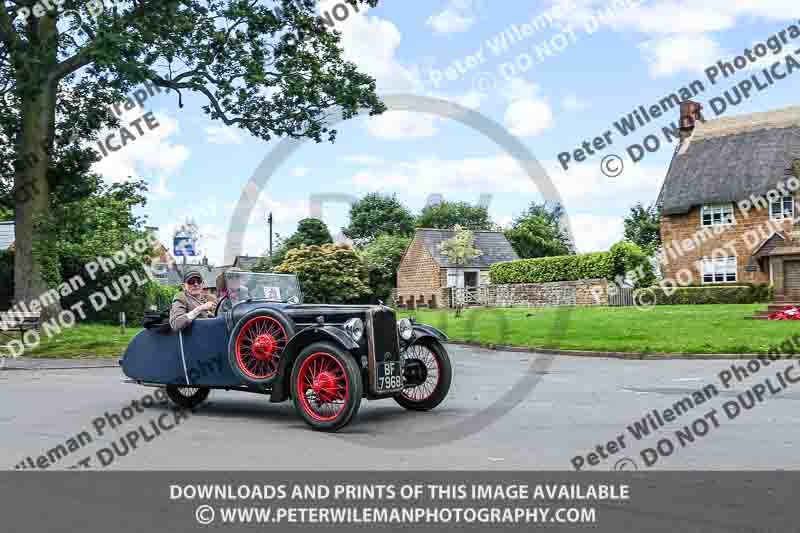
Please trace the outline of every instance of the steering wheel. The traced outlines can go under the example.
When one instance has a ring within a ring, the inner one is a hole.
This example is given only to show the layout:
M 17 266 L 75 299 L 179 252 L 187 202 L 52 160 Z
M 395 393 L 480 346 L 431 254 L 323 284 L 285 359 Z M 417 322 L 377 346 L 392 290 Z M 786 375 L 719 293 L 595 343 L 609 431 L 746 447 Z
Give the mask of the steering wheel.
M 226 300 L 230 300 L 230 296 L 229 295 L 225 295 L 219 300 L 215 309 L 214 316 L 214 317 L 218 317 L 221 308 Z

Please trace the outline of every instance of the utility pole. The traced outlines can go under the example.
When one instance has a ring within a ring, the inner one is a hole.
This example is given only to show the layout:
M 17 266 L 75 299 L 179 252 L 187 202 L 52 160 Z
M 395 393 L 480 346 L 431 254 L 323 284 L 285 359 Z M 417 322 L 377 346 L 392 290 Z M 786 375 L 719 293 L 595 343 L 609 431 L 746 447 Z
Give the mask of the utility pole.
M 273 216 L 271 211 L 267 217 L 267 221 L 269 225 L 269 249 L 270 265 L 272 265 L 273 245 Z

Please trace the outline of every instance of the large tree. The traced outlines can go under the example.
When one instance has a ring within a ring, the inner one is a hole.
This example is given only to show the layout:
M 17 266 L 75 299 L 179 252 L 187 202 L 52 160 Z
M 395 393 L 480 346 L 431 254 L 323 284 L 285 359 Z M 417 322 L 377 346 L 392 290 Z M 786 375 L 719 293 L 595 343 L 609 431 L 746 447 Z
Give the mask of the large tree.
M 660 229 L 660 213 L 656 207 L 652 205 L 645 207 L 642 203 L 638 203 L 630 209 L 629 215 L 624 218 L 624 235 L 625 239 L 637 245 L 647 254 L 651 256 L 655 254 L 661 244 Z
M 515 218 L 509 228 L 504 233 L 514 249 L 521 258 L 533 258 L 574 254 L 574 247 L 568 234 L 561 222 L 564 215 L 563 209 L 560 204 L 542 203 L 532 202 L 527 210 Z
M 423 228 L 446 229 L 452 229 L 457 225 L 470 230 L 492 230 L 495 226 L 489 215 L 487 206 L 473 205 L 466 202 L 453 202 L 443 201 L 424 207 L 417 219 L 417 227 Z
M 383 195 L 379 193 L 370 193 L 352 205 L 349 214 L 349 225 L 343 229 L 343 234 L 354 241 L 358 245 L 366 245 L 381 234 L 387 234 L 399 236 L 410 236 L 414 230 L 414 218 L 409 209 L 398 200 L 395 196 Z
M 184 93 L 196 93 L 207 99 L 202 109 L 210 118 L 268 140 L 275 136 L 334 140 L 336 131 L 327 126 L 331 107 L 339 106 L 345 119 L 365 108 L 372 114 L 385 110 L 375 93 L 375 81 L 342 59 L 339 33 L 328 31 L 325 22 L 315 14 L 316 0 L 279 0 L 281 10 L 274 9 L 276 3 L 256 0 L 120 0 L 104 4 L 99 0 L 72 0 L 41 2 L 30 0 L 3 0 L 0 12 L 0 177 L 6 192 L 13 187 L 17 242 L 15 265 L 15 298 L 19 301 L 34 298 L 47 288 L 40 265 L 34 262 L 32 244 L 37 238 L 36 222 L 49 218 L 51 193 L 68 193 L 70 188 L 80 188 L 80 180 L 69 177 L 83 174 L 99 155 L 86 145 L 104 128 L 121 126 L 112 108 L 140 84 L 147 82 L 174 93 L 182 107 Z M 375 5 L 378 0 L 346 0 L 351 3 Z
M 332 244 L 333 240 L 329 230 L 323 221 L 315 218 L 307 218 L 299 221 L 296 231 L 275 250 L 272 257 L 272 265 L 279 265 L 285 258 L 288 251 L 304 246 Z
M 402 235 L 380 234 L 362 249 L 359 254 L 368 271 L 370 288 L 371 288 L 373 301 L 382 300 L 387 302 L 393 288 L 397 287 L 396 280 L 397 271 L 403 256 L 411 241 L 411 237 Z

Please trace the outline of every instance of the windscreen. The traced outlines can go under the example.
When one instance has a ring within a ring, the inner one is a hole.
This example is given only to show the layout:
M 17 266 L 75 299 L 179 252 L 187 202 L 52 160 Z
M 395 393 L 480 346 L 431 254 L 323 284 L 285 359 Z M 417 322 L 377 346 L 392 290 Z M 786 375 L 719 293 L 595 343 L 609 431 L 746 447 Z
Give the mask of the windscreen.
M 226 272 L 225 277 L 225 291 L 223 296 L 228 296 L 233 303 L 249 300 L 263 300 L 288 303 L 299 303 L 301 299 L 301 290 L 296 276 L 267 273 L 239 272 Z

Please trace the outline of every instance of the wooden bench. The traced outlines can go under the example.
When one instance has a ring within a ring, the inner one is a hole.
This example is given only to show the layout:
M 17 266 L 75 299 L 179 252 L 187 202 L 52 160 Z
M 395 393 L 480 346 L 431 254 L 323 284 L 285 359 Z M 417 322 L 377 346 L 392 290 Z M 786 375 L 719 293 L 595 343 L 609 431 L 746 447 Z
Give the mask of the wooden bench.
M 21 340 L 24 340 L 24 332 L 33 329 L 38 330 L 41 325 L 41 314 L 28 312 L 0 312 L 0 335 L 4 336 L 9 339 L 12 337 L 7 333 L 10 331 L 19 331 Z

